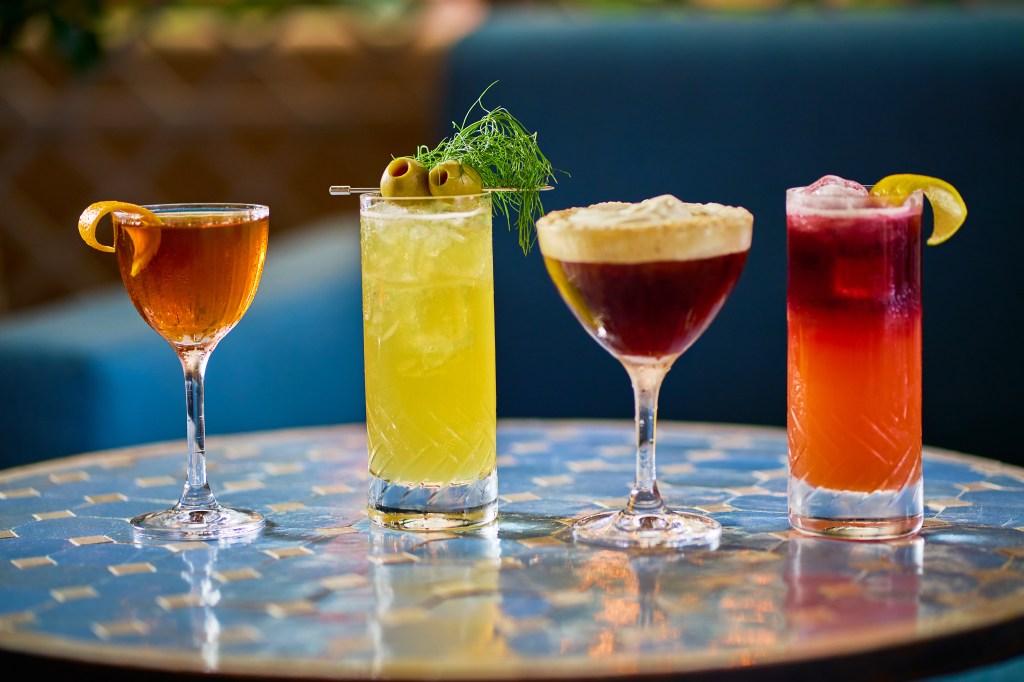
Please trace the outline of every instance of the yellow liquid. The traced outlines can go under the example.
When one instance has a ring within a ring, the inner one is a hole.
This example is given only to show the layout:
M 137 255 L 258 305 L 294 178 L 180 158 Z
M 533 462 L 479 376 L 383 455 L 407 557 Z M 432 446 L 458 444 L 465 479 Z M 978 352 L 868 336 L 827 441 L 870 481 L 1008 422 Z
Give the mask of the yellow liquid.
M 414 485 L 470 483 L 491 473 L 495 465 L 496 431 L 493 275 L 490 202 L 478 210 L 458 214 L 421 214 L 415 207 L 402 214 L 385 216 L 365 210 L 361 217 L 361 232 L 366 400 L 370 474 L 390 482 Z

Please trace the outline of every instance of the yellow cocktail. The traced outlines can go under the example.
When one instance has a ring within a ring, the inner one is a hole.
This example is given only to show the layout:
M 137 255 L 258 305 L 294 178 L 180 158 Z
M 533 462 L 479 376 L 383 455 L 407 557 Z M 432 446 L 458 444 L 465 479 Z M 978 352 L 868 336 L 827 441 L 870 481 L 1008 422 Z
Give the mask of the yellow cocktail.
M 365 376 L 370 481 L 368 507 L 370 518 L 385 526 L 419 529 L 455 528 L 486 523 L 494 518 L 497 489 L 495 470 L 496 433 L 493 264 L 491 238 L 492 208 L 489 194 L 450 197 L 386 198 L 373 194 L 361 196 L 361 235 Z

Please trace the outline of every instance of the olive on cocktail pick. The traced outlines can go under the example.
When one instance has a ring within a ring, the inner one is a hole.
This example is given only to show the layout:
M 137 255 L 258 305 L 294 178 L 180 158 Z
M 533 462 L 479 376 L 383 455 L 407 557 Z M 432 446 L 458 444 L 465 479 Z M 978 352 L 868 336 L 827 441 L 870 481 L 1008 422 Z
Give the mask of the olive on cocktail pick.
M 482 190 L 482 179 L 478 172 L 472 166 L 453 159 L 438 164 L 430 169 L 428 180 L 430 194 L 437 196 L 451 196 L 479 194 Z
M 431 192 L 428 182 L 428 171 L 422 163 L 410 157 L 400 157 L 394 159 L 388 164 L 381 178 L 380 187 L 381 195 L 385 197 L 423 197 L 430 196 Z

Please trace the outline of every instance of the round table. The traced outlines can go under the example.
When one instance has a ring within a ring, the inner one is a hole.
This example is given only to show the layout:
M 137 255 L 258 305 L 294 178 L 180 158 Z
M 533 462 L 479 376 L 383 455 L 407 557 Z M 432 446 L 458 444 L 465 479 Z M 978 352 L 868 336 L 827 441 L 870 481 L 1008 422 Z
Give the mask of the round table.
M 806 537 L 789 529 L 786 513 L 786 437 L 782 429 L 712 424 L 660 423 L 658 437 L 659 488 L 671 506 L 705 511 L 725 528 L 718 548 L 650 554 L 573 545 L 566 528 L 578 516 L 624 504 L 634 472 L 632 423 L 585 421 L 503 421 L 498 425 L 500 517 L 492 526 L 461 534 L 390 531 L 371 526 L 365 515 L 366 443 L 363 424 L 209 438 L 210 483 L 223 503 L 257 509 L 269 519 L 265 532 L 245 542 L 164 544 L 136 542 L 127 519 L 171 503 L 181 491 L 185 455 L 183 442 L 163 443 L 77 456 L 0 472 L 0 662 L 32 664 L 34 671 L 99 672 L 108 680 L 137 675 L 155 679 L 217 674 L 289 679 L 607 679 L 627 676 L 716 679 L 859 679 L 865 672 L 897 679 L 952 671 L 1024 654 L 1024 470 L 993 461 L 926 448 L 924 461 L 926 520 L 920 535 L 895 542 L 853 542 Z

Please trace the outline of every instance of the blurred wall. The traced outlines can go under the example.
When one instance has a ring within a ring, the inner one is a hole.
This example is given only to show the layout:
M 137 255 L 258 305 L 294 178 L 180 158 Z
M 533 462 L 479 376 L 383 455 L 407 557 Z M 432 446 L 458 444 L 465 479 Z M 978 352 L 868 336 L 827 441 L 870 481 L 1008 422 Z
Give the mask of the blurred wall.
M 341 3 L 331 6 L 280 3 L 287 9 L 241 11 L 230 2 L 208 8 L 184 5 L 154 8 L 142 3 L 108 3 L 96 20 L 104 46 L 94 63 L 76 65 L 54 49 L 54 32 L 46 17 L 36 17 L 19 31 L 14 49 L 0 57 L 0 316 L 117 279 L 115 260 L 85 246 L 75 233 L 78 214 L 93 201 L 112 199 L 141 203 L 220 200 L 270 204 L 273 234 L 280 235 L 327 213 L 357 209 L 355 203 L 328 195 L 329 184 L 375 185 L 390 156 L 412 153 L 418 144 L 434 142 L 441 57 L 449 45 L 481 21 L 484 6 L 475 0 L 453 0 L 444 2 Z

